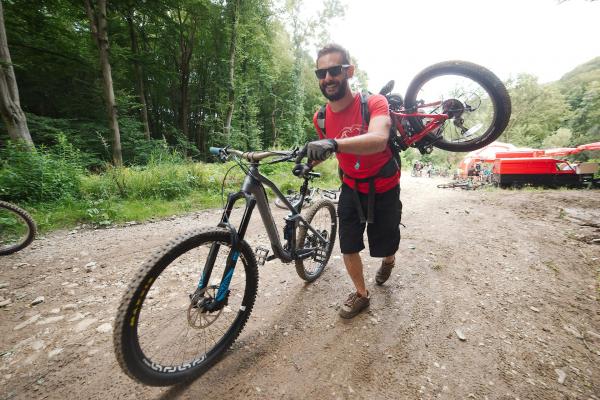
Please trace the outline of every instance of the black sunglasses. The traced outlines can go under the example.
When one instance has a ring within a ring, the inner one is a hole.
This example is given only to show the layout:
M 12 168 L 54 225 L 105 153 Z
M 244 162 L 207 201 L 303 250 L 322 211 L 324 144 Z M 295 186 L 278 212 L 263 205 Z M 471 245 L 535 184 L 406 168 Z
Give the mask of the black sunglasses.
M 315 70 L 315 74 L 318 79 L 324 79 L 326 76 L 328 72 L 330 76 L 335 77 L 341 74 L 342 70 L 347 68 L 351 66 L 350 65 L 344 64 L 343 65 L 339 65 L 327 68 L 319 69 Z

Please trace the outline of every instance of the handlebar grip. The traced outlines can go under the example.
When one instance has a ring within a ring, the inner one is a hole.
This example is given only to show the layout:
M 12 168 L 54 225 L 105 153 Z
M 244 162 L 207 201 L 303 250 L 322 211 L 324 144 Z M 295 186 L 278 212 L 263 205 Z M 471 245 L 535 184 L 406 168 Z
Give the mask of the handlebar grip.
M 214 155 L 219 155 L 222 149 L 223 148 L 214 147 L 210 147 L 209 150 L 210 153 Z

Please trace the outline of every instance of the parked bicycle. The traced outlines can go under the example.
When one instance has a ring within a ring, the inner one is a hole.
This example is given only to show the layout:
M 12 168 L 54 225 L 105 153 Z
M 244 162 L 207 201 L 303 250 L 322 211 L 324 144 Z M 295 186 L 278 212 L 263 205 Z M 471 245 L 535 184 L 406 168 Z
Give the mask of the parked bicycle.
M 322 198 L 330 200 L 333 204 L 337 204 L 339 199 L 339 190 L 322 189 L 314 187 L 310 187 L 307 194 L 304 199 L 304 203 L 309 206 L 314 202 Z M 290 203 L 293 204 L 297 203 L 301 197 L 300 192 L 293 190 L 288 190 L 287 195 L 285 196 Z M 279 208 L 283 209 L 287 209 L 287 206 L 283 203 L 281 199 L 277 197 L 274 201 L 274 204 Z
M 144 384 L 156 386 L 171 385 L 198 377 L 215 364 L 240 334 L 253 309 L 258 283 L 258 266 L 269 260 L 278 259 L 286 263 L 294 262 L 297 274 L 307 282 L 312 282 L 321 275 L 328 262 L 336 239 L 337 223 L 335 206 L 327 199 L 318 200 L 301 215 L 308 192 L 309 181 L 319 176 L 306 167 L 295 169 L 303 178 L 298 201 L 291 203 L 281 192 L 276 185 L 259 171 L 260 162 L 272 157 L 278 157 L 272 163 L 295 161 L 298 166 L 305 152 L 295 150 L 290 152 L 279 151 L 245 152 L 227 148 L 211 148 L 211 153 L 218 155 L 222 160 L 233 158 L 247 175 L 239 192 L 229 195 L 218 226 L 198 229 L 173 240 L 140 269 L 126 291 L 118 310 L 114 331 L 114 345 L 117 361 L 128 376 Z M 255 206 L 257 206 L 271 244 L 273 254 L 269 256 L 269 249 L 259 247 L 254 252 L 244 238 Z M 290 212 L 285 219 L 282 242 L 270 209 L 264 185 L 271 189 Z M 239 200 L 245 200 L 246 204 L 239 227 L 235 227 L 229 222 L 234 205 Z
M 8 255 L 23 249 L 32 243 L 37 231 L 37 227 L 32 217 L 23 209 L 9 202 L 0 201 L 0 255 Z

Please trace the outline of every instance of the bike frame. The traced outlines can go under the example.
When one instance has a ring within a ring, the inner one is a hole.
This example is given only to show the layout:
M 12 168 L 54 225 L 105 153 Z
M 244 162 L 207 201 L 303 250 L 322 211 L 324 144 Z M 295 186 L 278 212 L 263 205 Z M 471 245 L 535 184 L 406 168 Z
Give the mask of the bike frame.
M 208 311 L 215 310 L 224 305 L 229 290 L 228 288 L 240 253 L 239 244 L 244 237 L 255 206 L 257 206 L 264 226 L 270 241 L 274 257 L 286 262 L 307 258 L 314 254 L 314 249 L 304 248 L 300 251 L 296 249 L 296 232 L 301 223 L 316 236 L 321 243 L 328 243 L 326 239 L 308 223 L 300 213 L 306 194 L 310 177 L 306 176 L 300 190 L 301 197 L 299 202 L 294 205 L 289 202 L 273 182 L 261 174 L 258 168 L 259 162 L 251 162 L 241 189 L 237 193 L 229 194 L 219 225 L 228 228 L 232 236 L 232 248 L 228 256 L 224 273 L 215 299 L 215 303 L 206 307 Z M 291 211 L 286 220 L 286 230 L 291 223 L 294 224 L 287 239 L 287 250 L 282 243 L 268 201 L 264 185 L 268 186 L 287 207 Z M 195 293 L 203 293 L 208 284 L 217 255 L 221 245 L 213 242 L 203 270 L 202 274 Z M 230 224 L 229 220 L 235 203 L 241 199 L 245 200 L 246 204 L 238 230 Z
M 431 132 L 442 126 L 445 121 L 450 117 L 446 114 L 403 113 L 390 110 L 390 115 L 392 116 L 392 120 L 395 124 L 403 143 L 407 148 L 420 141 Z M 402 123 L 403 120 L 409 117 L 415 117 L 432 119 L 424 127 L 422 131 L 416 134 L 410 135 L 405 129 Z M 439 101 L 436 102 L 420 105 L 420 107 L 425 107 L 438 106 L 443 103 Z

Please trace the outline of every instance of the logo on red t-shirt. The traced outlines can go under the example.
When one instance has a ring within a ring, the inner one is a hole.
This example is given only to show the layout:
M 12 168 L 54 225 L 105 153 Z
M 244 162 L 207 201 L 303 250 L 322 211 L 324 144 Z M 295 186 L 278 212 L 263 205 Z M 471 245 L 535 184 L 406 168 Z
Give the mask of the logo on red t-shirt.
M 349 137 L 358 136 L 361 132 L 362 126 L 360 125 L 355 124 L 348 127 L 344 127 L 340 132 L 336 138 L 345 138 Z

